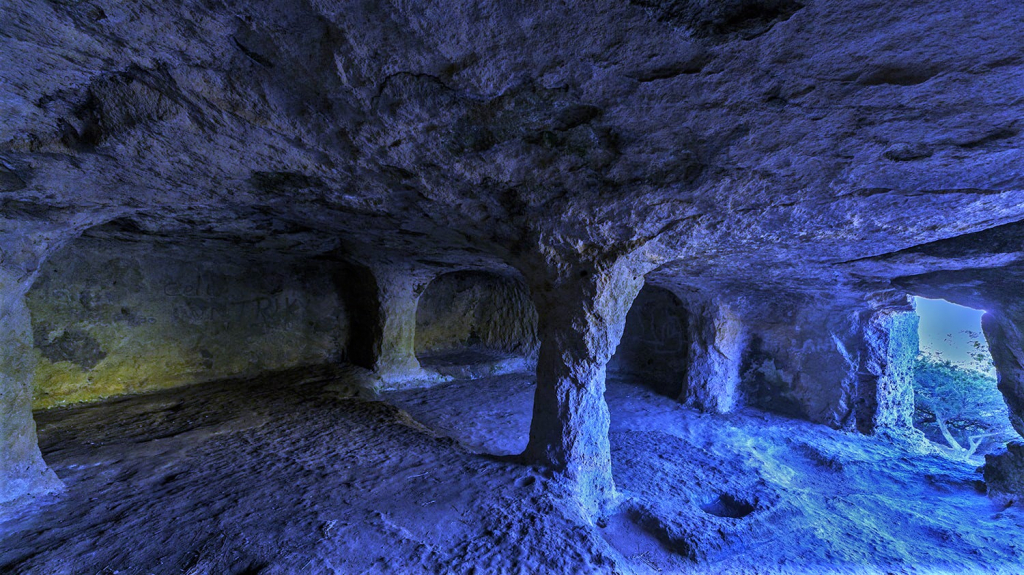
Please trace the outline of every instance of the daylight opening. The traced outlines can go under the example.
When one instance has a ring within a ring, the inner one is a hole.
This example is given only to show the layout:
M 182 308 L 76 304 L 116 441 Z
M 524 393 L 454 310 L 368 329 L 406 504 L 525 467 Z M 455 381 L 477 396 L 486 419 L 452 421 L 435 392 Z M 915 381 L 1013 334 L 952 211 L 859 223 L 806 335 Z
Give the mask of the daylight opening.
M 919 318 L 918 330 L 919 348 L 916 358 L 914 383 L 915 401 L 914 425 L 932 442 L 953 457 L 968 460 L 977 460 L 1006 443 L 1015 434 L 1009 422 L 1006 404 L 997 388 L 995 367 L 980 323 L 984 311 L 958 305 L 944 300 L 915 297 L 915 308 Z

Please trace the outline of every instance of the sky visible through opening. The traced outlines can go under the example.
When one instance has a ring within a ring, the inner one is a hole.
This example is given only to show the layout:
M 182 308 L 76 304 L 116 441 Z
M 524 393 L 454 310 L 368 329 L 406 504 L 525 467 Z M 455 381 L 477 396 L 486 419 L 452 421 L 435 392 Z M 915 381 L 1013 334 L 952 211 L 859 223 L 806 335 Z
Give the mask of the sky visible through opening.
M 985 371 L 994 371 L 987 344 L 982 333 L 981 320 L 984 311 L 954 304 L 944 300 L 914 297 L 916 310 L 920 319 L 918 329 L 920 351 L 930 355 L 938 355 L 943 359 Z M 971 355 L 981 352 L 985 355 L 985 361 L 979 362 Z M 975 341 L 980 341 L 981 348 L 975 346 Z

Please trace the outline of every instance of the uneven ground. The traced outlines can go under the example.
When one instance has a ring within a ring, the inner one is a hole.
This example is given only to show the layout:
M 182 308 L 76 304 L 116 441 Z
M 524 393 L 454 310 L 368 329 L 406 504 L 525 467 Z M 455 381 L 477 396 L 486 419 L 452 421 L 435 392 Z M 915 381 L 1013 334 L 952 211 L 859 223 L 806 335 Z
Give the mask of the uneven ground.
M 1019 573 L 1024 557 L 1024 509 L 1001 509 L 975 489 L 980 476 L 972 469 L 923 452 L 911 453 L 885 442 L 751 411 L 727 416 L 701 415 L 638 385 L 612 378 L 609 387 L 616 482 L 624 498 L 618 514 L 594 526 L 582 521 L 546 473 L 484 454 L 515 454 L 525 443 L 533 389 L 531 376 L 519 374 L 455 381 L 443 387 L 389 394 L 383 403 L 352 398 L 346 373 L 308 369 L 251 380 L 183 388 L 83 407 L 37 413 L 43 453 L 68 489 L 35 509 L 12 505 L 0 509 L 0 572 L 7 573 L 577 573 L 581 572 L 786 573 Z

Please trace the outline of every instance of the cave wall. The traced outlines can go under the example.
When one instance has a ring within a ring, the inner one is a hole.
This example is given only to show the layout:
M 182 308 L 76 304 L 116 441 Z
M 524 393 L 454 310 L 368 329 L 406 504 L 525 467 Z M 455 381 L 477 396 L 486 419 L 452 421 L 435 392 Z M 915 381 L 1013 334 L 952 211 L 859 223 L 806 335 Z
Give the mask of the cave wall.
M 610 372 L 629 377 L 647 385 L 659 393 L 672 397 L 680 397 L 686 381 L 691 338 L 689 315 L 681 300 L 668 290 L 648 285 L 641 290 L 628 312 L 621 340 L 606 368 Z
M 420 297 L 416 315 L 415 349 L 417 354 L 427 355 L 472 345 L 477 345 L 525 356 L 534 356 L 538 346 L 537 327 L 538 319 L 537 312 L 526 288 L 515 280 L 493 274 L 478 272 L 453 272 L 439 277 L 430 283 Z
M 857 375 L 859 364 L 860 330 L 857 314 L 843 310 L 814 306 L 798 306 L 786 311 L 773 322 L 757 322 L 750 325 L 751 335 L 741 370 L 741 387 L 746 404 L 783 415 L 805 419 L 838 428 L 851 426 L 852 405 L 858 382 Z
M 917 352 L 917 317 L 908 303 L 897 302 L 874 306 L 867 302 L 836 305 L 813 301 L 775 309 L 775 321 L 752 321 L 749 328 L 752 333 L 742 358 L 741 385 L 744 403 L 767 411 L 868 434 L 881 433 L 912 434 L 914 356 Z
M 26 300 L 32 317 L 33 354 L 38 363 L 33 381 L 35 409 L 123 394 L 167 388 L 201 381 L 336 360 L 342 356 L 348 336 L 345 307 L 336 290 L 335 264 L 324 262 L 288 263 L 277 261 L 257 261 L 223 251 L 162 247 L 153 244 L 80 239 L 47 261 Z
M 1012 301 L 982 316 L 982 326 L 997 372 L 997 385 L 1008 407 L 1008 414 L 1011 424 L 1018 433 L 1024 436 L 1024 334 L 1024 306 Z

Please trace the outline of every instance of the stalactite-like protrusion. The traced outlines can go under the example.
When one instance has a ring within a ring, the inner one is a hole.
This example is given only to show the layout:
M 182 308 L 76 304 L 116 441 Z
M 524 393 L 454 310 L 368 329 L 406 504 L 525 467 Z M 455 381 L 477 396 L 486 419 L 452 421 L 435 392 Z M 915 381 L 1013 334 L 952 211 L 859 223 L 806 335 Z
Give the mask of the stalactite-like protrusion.
M 605 367 L 620 340 L 628 310 L 643 284 L 643 275 L 621 261 L 605 266 L 590 266 L 580 263 L 562 267 L 547 277 L 530 277 L 531 285 L 539 316 L 541 342 L 537 370 L 537 385 L 528 447 L 524 455 L 530 459 L 552 466 L 569 479 L 585 512 L 595 516 L 600 513 L 603 505 L 614 499 L 614 494 L 608 434 L 610 419 L 605 398 Z

